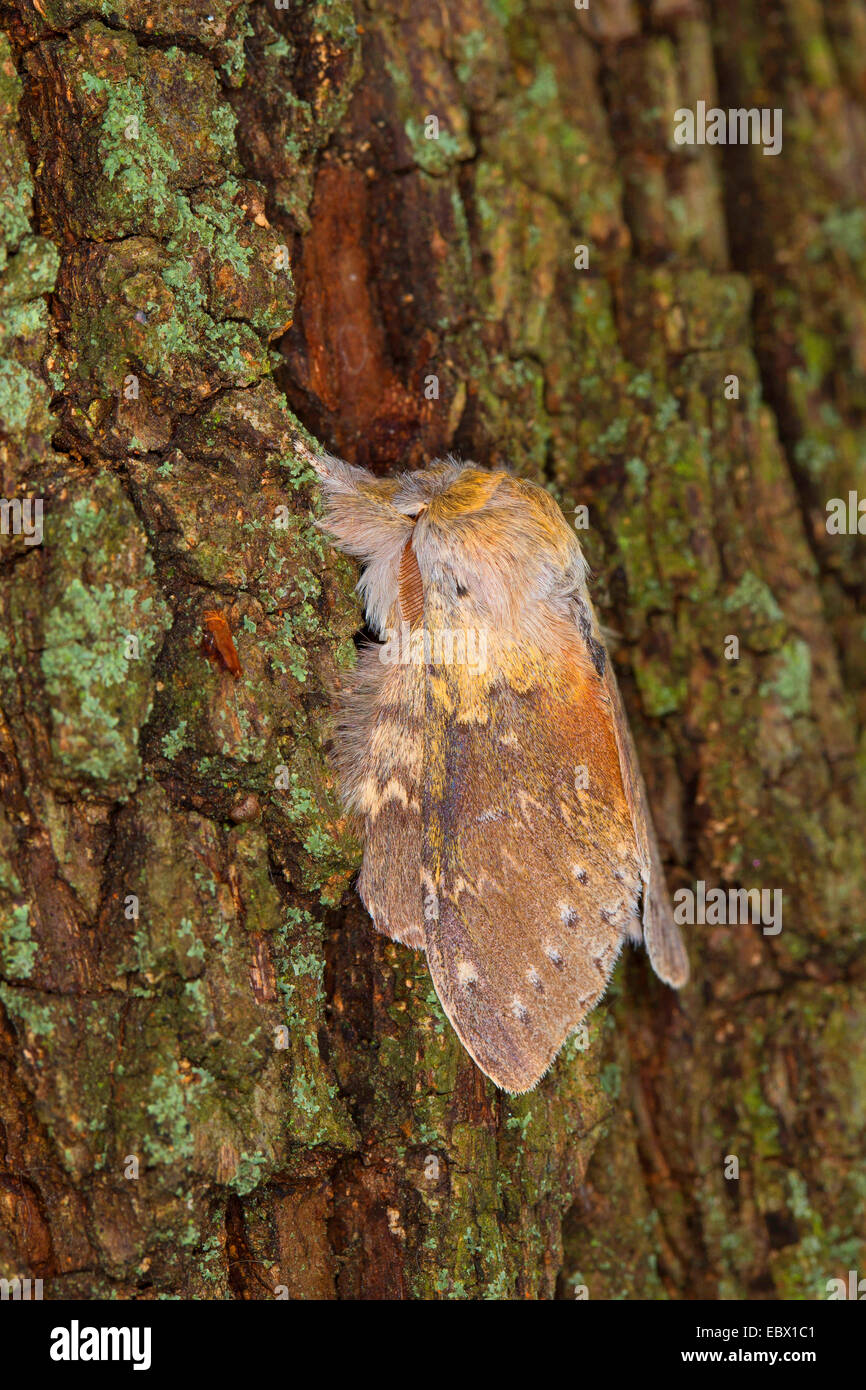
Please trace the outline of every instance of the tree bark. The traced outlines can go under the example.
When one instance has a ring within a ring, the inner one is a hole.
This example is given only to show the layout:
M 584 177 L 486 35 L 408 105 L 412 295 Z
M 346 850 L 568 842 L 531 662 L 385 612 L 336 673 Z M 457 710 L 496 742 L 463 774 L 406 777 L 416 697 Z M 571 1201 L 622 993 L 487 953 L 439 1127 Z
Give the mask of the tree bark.
M 866 6 L 857 0 L 593 0 L 587 10 L 526 0 L 324 0 L 311 4 L 26 0 L 2 6 L 0 57 L 0 402 L 3 498 L 44 499 L 44 538 L 0 537 L 0 777 L 0 1275 L 42 1278 L 46 1298 L 823 1298 L 827 1280 L 864 1266 L 864 553 L 863 536 L 827 533 L 826 501 L 866 487 Z M 359 855 L 343 818 L 327 758 L 331 696 L 353 658 L 355 573 L 321 539 L 305 450 L 315 442 L 378 471 L 421 465 L 448 450 L 543 481 L 578 523 L 630 712 L 673 890 L 695 884 L 782 890 L 783 931 L 770 936 L 758 925 L 686 927 L 694 978 L 679 997 L 653 979 L 642 953 L 629 953 L 590 1023 L 589 1049 L 568 1045 L 535 1093 L 508 1098 L 478 1073 L 441 1014 L 422 956 L 377 937 L 350 886 Z M 784 147 L 674 145 L 673 112 L 697 104 L 782 109 Z M 226 614 L 244 672 L 238 680 L 202 648 L 204 610 Z

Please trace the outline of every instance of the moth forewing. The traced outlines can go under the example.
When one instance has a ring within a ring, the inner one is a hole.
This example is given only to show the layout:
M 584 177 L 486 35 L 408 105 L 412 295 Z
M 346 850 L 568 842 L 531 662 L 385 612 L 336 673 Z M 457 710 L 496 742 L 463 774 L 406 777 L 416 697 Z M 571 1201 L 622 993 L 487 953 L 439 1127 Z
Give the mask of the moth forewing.
M 433 660 L 428 663 L 422 815 L 422 870 L 426 889 L 424 930 L 431 975 L 445 1011 L 472 1057 L 500 1087 L 521 1092 L 536 1086 L 565 1040 L 601 997 L 637 909 L 640 890 L 640 868 L 629 810 L 620 779 L 615 728 L 604 690 L 576 632 L 556 660 L 527 636 L 490 635 L 485 673 Z M 427 593 L 425 613 L 436 622 L 435 603 Z M 578 770 L 589 763 L 587 786 Z

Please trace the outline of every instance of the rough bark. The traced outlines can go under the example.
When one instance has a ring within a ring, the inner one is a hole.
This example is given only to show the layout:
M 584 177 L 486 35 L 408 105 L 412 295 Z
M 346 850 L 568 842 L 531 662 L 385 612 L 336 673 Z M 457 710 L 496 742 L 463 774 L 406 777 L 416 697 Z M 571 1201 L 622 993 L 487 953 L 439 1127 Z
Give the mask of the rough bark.
M 44 544 L 0 539 L 0 776 L 0 1274 L 43 1278 L 46 1297 L 569 1298 L 824 1297 L 827 1279 L 864 1266 L 863 721 L 863 537 L 827 535 L 825 501 L 866 485 L 866 6 L 857 0 L 733 0 L 710 11 L 696 0 L 593 0 L 588 10 L 527 0 L 290 3 L 24 0 L 3 6 L 0 54 L 0 401 L 3 496 L 45 498 Z M 329 693 L 353 658 L 354 577 L 314 530 L 315 493 L 298 444 L 306 436 L 376 469 L 418 464 L 448 449 L 544 480 L 566 508 L 589 506 L 586 543 L 675 888 L 695 882 L 783 890 L 784 930 L 698 925 L 688 933 L 694 981 L 678 998 L 632 953 L 591 1023 L 589 1050 L 568 1046 L 535 1094 L 508 1099 L 479 1075 L 441 1016 L 422 957 L 376 937 L 350 887 L 357 861 L 328 768 Z M 784 108 L 784 152 L 672 145 L 672 111 L 717 102 Z M 237 682 L 201 651 L 203 609 L 227 613 L 245 673 Z M 727 635 L 739 636 L 739 661 L 723 658 Z

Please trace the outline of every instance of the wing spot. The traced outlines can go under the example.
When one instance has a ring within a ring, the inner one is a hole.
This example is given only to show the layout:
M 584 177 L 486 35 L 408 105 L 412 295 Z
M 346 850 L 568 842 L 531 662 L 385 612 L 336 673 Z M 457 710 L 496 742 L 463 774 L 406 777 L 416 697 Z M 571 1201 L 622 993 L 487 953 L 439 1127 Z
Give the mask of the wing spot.
M 421 882 L 423 898 L 423 919 L 426 925 L 433 925 L 439 922 L 439 900 L 436 886 L 431 877 L 422 871 L 421 876 Z
M 393 801 L 400 803 L 404 809 L 410 809 L 410 797 L 406 784 L 397 777 L 393 776 L 381 786 L 375 777 L 367 777 L 359 792 L 358 797 L 360 806 L 372 816 L 377 815 L 385 805 Z
M 528 978 L 533 987 L 540 993 L 544 993 L 544 987 L 538 972 L 535 967 L 530 967 L 527 972 Z
M 588 881 L 588 874 L 586 869 L 579 865 L 574 865 L 572 868 L 572 872 L 575 878 L 582 884 L 586 884 Z
M 568 926 L 576 920 L 577 914 L 574 908 L 570 905 L 565 903 L 560 903 L 560 917 L 564 926 Z
M 563 957 L 557 948 L 548 945 L 545 949 L 545 953 L 554 965 L 558 968 L 562 968 L 563 964 Z
M 470 961 L 464 959 L 459 961 L 457 968 L 457 974 L 460 985 L 465 988 L 474 988 L 477 984 L 478 978 L 476 968 Z
M 516 1018 L 522 1022 L 526 1023 L 529 1018 L 529 1012 L 525 1005 L 516 997 L 512 1000 L 512 1011 Z

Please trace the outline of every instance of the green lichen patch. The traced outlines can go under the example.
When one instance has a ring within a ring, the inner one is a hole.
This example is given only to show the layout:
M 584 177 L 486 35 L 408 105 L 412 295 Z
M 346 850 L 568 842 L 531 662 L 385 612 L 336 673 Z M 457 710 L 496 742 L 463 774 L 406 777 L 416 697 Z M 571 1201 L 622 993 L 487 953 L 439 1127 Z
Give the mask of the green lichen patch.
M 50 292 L 54 287 L 60 262 L 59 253 L 54 243 L 43 237 L 27 236 L 20 241 L 16 253 L 7 261 L 0 283 L 0 305 L 19 303 L 24 304 Z
M 753 571 L 747 569 L 734 589 L 724 601 L 724 611 L 732 616 L 738 634 L 742 633 L 752 650 L 767 651 L 776 649 L 784 638 L 787 628 L 785 617 L 771 590 Z
M 54 287 L 60 257 L 55 246 L 47 238 L 30 236 L 33 184 L 26 152 L 18 127 L 18 105 L 22 87 L 6 35 L 0 35 L 0 436 L 14 442 L 27 460 L 44 457 L 51 428 L 48 393 L 40 364 L 46 341 L 47 313 L 42 297 Z
M 141 526 L 115 478 L 103 474 L 86 489 L 72 488 L 64 501 L 52 505 L 46 525 L 46 545 L 51 559 L 45 594 L 40 666 L 51 708 L 52 749 L 57 775 L 77 777 L 127 793 L 141 771 L 137 739 L 153 699 L 153 665 L 169 623 L 169 613 L 154 577 L 153 563 Z
M 255 125 L 258 135 L 256 150 L 250 152 L 257 171 L 261 159 L 272 182 L 275 205 L 306 231 L 310 224 L 308 210 L 313 191 L 318 156 L 343 118 L 361 73 L 361 34 L 352 0 L 315 0 L 294 12 L 290 32 L 281 21 L 282 17 L 265 6 L 248 7 L 249 41 L 242 49 L 236 41 L 223 70 L 230 85 L 240 87 L 234 102 L 243 129 Z M 307 54 L 315 51 L 315 64 L 309 65 Z
M 321 1055 L 318 1038 L 324 1024 L 324 952 L 322 926 L 305 910 L 287 909 L 274 937 L 274 956 L 277 984 L 282 1007 L 281 1021 L 288 1030 L 288 1050 L 283 1055 L 291 1059 L 291 1074 L 286 1076 L 287 1092 L 285 1127 L 289 1142 L 299 1148 L 323 1146 L 338 1150 L 355 1149 L 357 1134 L 330 1068 Z
M 219 95 L 213 66 L 198 54 L 140 46 L 132 36 L 85 22 L 67 43 L 52 39 L 30 56 L 34 80 L 63 82 L 71 98 L 57 117 L 69 125 L 57 134 L 58 158 L 42 168 L 41 196 L 47 206 L 67 209 L 63 237 L 76 243 L 63 269 L 63 295 L 70 309 L 65 362 L 72 375 L 65 408 L 67 424 L 79 435 L 117 457 L 164 447 L 171 435 L 170 410 L 193 412 L 207 395 L 234 386 L 247 388 L 272 370 L 268 342 L 292 322 L 293 289 L 287 247 L 267 223 L 261 188 L 238 178 L 233 111 Z
M 0 238 L 4 246 L 15 248 L 29 233 L 32 205 L 33 183 L 23 144 L 17 131 L 18 109 L 21 93 L 21 82 L 16 69 L 8 36 L 3 33 L 0 37 L 0 127 L 4 137 L 0 143 Z
M 433 175 L 444 173 L 458 161 L 471 158 L 474 148 L 469 128 L 468 115 L 457 83 L 445 59 L 430 48 L 419 55 L 420 63 L 412 70 L 402 49 L 401 36 L 397 30 L 384 35 L 385 47 L 377 56 L 393 84 L 395 99 L 393 109 L 394 135 L 400 137 L 401 151 L 424 171 Z
M 778 699 L 787 718 L 792 719 L 799 714 L 808 714 L 811 708 L 811 655 L 807 642 L 793 639 L 784 644 L 771 667 L 767 680 L 761 685 L 759 693 L 763 697 L 771 696 Z
M 95 251 L 85 247 L 70 265 L 70 342 L 77 385 L 71 396 L 80 403 L 75 425 L 89 437 L 104 440 L 116 452 L 160 447 L 169 438 L 165 423 L 169 401 L 191 408 L 207 396 L 226 387 L 248 387 L 271 370 L 266 340 L 286 327 L 292 316 L 293 284 L 274 234 L 254 220 L 256 203 L 252 193 L 231 180 L 212 192 L 191 199 L 177 195 L 184 222 L 165 248 L 150 239 L 133 238 Z M 95 392 L 102 400 L 95 417 L 91 405 Z
M 222 46 L 231 38 L 239 8 L 242 15 L 247 6 L 238 6 L 234 0 L 182 0 L 168 8 L 158 0 L 99 0 L 98 5 L 91 0 L 45 0 L 26 14 L 25 19 L 34 34 L 41 35 L 47 31 L 67 31 L 90 19 L 97 11 L 112 29 L 136 32 L 147 38 L 171 39 L 210 49 Z
M 7 905 L 0 903 L 0 975 L 7 979 L 15 980 L 26 979 L 31 975 L 38 948 L 31 934 L 29 904 L 23 903 Z
M 179 228 L 182 212 L 176 201 L 181 190 L 219 184 L 235 167 L 233 117 L 230 107 L 220 99 L 213 67 L 203 58 L 177 49 L 141 48 L 132 35 L 115 32 L 91 21 L 75 31 L 70 44 L 49 40 L 47 61 L 57 64 L 69 82 L 72 102 L 61 117 L 71 121 L 69 156 L 61 154 L 60 173 L 88 177 L 88 197 L 77 205 L 78 233 L 102 238 L 141 233 L 161 236 Z M 74 154 L 81 162 L 81 170 L 68 169 L 63 160 Z
M 44 436 L 50 428 L 51 418 L 48 409 L 48 398 L 43 381 L 30 369 L 13 359 L 0 361 L 0 418 L 3 422 L 4 432 L 12 433 L 23 438 Z

